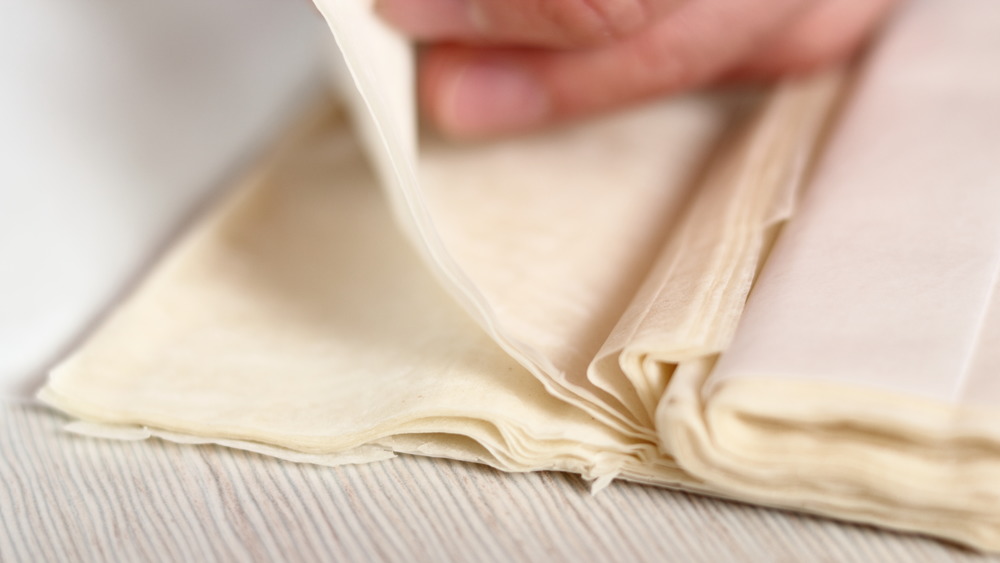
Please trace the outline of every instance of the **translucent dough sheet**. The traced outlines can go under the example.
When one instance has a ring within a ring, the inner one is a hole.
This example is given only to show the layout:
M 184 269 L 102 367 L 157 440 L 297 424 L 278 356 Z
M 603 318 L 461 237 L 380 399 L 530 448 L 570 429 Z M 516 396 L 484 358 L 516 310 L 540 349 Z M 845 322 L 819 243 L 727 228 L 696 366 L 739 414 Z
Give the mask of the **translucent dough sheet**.
M 579 473 L 601 487 L 619 477 L 934 534 L 990 549 L 1000 549 L 997 476 L 1000 472 L 1000 352 L 1000 189 L 1000 74 L 985 71 L 1000 56 L 1000 7 L 986 0 L 951 6 L 926 0 L 907 4 L 863 68 L 826 145 L 820 143 L 846 79 L 840 71 L 784 83 L 766 92 L 690 95 L 517 140 L 456 146 L 426 134 L 418 140 L 411 48 L 374 18 L 367 4 L 348 0 L 319 0 L 337 41 L 354 135 L 339 112 L 327 107 L 202 221 L 85 343 L 55 370 L 40 397 L 83 420 L 74 430 L 108 437 L 221 443 L 297 460 L 330 464 L 380 460 L 402 452 L 475 461 L 510 471 L 554 469 Z

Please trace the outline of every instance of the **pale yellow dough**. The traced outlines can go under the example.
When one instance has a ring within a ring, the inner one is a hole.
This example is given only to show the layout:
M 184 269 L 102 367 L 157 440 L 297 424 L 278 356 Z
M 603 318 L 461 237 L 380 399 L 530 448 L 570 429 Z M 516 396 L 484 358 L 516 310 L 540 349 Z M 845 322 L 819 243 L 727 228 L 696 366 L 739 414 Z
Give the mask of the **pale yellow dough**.
M 339 44 L 354 133 L 333 103 L 207 215 L 84 344 L 55 370 L 40 397 L 81 420 L 74 431 L 129 440 L 157 436 L 183 442 L 209 441 L 301 461 L 331 464 L 379 460 L 403 452 L 481 462 L 509 471 L 556 470 L 576 472 L 602 486 L 619 477 L 944 536 L 986 549 L 1000 550 L 1000 171 L 1000 73 L 982 72 L 1000 52 L 1000 3 L 974 0 L 962 8 L 928 0 L 908 4 L 857 79 L 827 147 L 820 142 L 845 80 L 842 73 L 815 76 L 752 95 L 701 94 L 662 101 L 576 126 L 495 143 L 453 145 L 417 132 L 411 48 L 354 0 L 319 0 Z

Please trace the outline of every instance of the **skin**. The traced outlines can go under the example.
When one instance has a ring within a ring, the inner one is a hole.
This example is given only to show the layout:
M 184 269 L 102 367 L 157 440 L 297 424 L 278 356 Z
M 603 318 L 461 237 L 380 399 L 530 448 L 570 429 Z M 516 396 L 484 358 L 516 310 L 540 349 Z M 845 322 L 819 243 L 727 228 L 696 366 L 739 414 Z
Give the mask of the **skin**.
M 377 0 L 376 9 L 387 22 L 424 43 L 419 70 L 421 104 L 425 114 L 444 133 L 457 138 L 483 138 L 520 132 L 617 108 L 639 101 L 726 80 L 758 80 L 804 72 L 839 61 L 855 52 L 887 17 L 898 0 Z

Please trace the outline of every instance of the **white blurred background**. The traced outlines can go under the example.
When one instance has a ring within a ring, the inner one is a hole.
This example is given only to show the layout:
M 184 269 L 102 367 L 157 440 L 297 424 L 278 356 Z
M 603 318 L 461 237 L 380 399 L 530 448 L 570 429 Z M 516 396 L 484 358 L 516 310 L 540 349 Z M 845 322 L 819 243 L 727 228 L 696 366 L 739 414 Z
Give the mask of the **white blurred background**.
M 0 396 L 30 396 L 43 379 L 45 370 L 69 347 L 170 238 L 201 199 L 233 177 L 325 84 L 323 56 L 331 38 L 307 0 L 12 0 L 0 4 Z

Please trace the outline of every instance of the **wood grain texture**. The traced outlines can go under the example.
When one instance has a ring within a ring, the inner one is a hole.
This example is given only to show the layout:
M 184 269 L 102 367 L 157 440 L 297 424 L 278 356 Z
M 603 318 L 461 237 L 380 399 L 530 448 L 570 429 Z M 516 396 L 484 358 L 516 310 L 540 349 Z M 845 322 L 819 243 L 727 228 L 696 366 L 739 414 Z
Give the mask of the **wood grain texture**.
M 559 473 L 506 474 L 485 467 L 444 460 L 404 457 L 372 465 L 332 468 L 292 463 L 214 446 L 182 446 L 155 440 L 136 442 L 102 441 L 68 434 L 61 429 L 67 419 L 31 402 L 8 399 L 0 403 L 0 561 L 355 561 L 563 561 L 620 560 L 649 561 L 1000 561 L 934 540 L 621 482 L 593 497 L 579 478 Z

